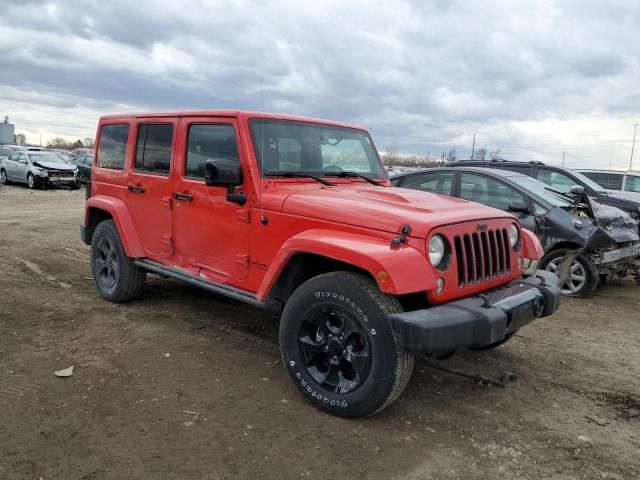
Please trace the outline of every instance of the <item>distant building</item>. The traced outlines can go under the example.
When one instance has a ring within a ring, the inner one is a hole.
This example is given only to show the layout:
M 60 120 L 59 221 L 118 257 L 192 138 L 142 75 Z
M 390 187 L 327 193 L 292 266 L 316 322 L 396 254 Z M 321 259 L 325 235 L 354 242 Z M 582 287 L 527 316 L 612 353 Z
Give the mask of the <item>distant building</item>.
M 3 123 L 0 123 L 0 144 L 14 144 L 15 138 L 15 126 L 9 123 L 9 119 L 6 115 Z
M 22 146 L 26 145 L 26 135 L 22 133 L 20 133 L 15 135 L 15 141 L 17 145 Z

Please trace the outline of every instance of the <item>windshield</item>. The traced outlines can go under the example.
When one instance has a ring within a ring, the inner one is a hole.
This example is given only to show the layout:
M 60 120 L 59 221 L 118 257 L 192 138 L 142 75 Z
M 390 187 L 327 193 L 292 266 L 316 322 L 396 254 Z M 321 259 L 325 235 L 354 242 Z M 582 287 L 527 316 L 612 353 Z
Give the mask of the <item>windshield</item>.
M 249 122 L 254 150 L 261 173 L 276 175 L 280 172 L 295 172 L 308 173 L 320 176 L 345 171 L 356 172 L 371 178 L 385 178 L 384 170 L 369 135 L 365 132 L 360 130 L 309 123 L 266 119 L 253 119 Z M 264 143 L 262 139 L 262 132 L 264 132 Z
M 579 180 L 588 187 L 599 193 L 607 193 L 607 191 L 600 185 L 586 176 L 581 173 L 576 171 L 570 172 Z
M 33 162 L 41 162 L 61 164 L 66 164 L 62 157 L 54 154 L 39 154 L 37 155 L 33 154 L 29 154 L 29 159 Z
M 540 197 L 555 206 L 569 206 L 572 202 L 572 198 L 562 194 L 550 190 L 547 184 L 528 176 L 519 176 L 517 177 L 511 177 L 512 181 L 534 194 Z

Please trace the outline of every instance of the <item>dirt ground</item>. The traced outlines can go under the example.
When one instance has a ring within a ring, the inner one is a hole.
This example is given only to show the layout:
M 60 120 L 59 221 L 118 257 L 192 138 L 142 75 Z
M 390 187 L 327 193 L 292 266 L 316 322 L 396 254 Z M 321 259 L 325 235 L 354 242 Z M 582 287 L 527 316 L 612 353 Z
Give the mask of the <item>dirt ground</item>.
M 99 298 L 90 275 L 88 248 L 78 239 L 84 200 L 83 191 L 32 191 L 16 186 L 0 187 L 0 479 L 176 479 L 269 478 L 430 479 L 545 478 L 634 479 L 640 477 L 640 288 L 631 281 L 599 288 L 592 300 L 564 300 L 560 312 L 524 328 L 512 341 L 493 351 L 471 352 L 447 362 L 452 367 L 499 376 L 510 371 L 519 377 L 504 389 L 477 387 L 472 381 L 418 365 L 406 391 L 395 404 L 371 419 L 353 421 L 325 415 L 306 403 L 293 387 L 280 363 L 277 345 L 278 317 L 173 281 L 149 275 L 142 300 L 115 306 Z M 74 365 L 72 377 L 58 378 L 52 372 Z

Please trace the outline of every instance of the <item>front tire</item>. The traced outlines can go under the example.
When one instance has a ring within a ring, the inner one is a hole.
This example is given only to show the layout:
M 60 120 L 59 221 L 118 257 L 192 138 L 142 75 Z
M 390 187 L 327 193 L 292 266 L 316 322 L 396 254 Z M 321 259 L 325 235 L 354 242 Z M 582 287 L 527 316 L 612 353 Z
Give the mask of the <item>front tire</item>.
M 564 296 L 583 298 L 587 298 L 591 296 L 599 283 L 599 275 L 595 266 L 587 256 L 581 254 L 576 257 L 571 267 L 571 275 L 567 282 L 561 286 L 561 292 Z M 565 256 L 571 252 L 571 249 L 556 249 L 546 254 L 540 262 L 540 268 L 555 273 L 558 266 Z
M 285 305 L 280 324 L 280 341 L 283 363 L 296 386 L 313 405 L 332 414 L 345 417 L 363 417 L 376 413 L 389 405 L 402 393 L 410 378 L 414 363 L 414 356 L 400 350 L 395 341 L 387 319 L 387 315 L 402 311 L 400 304 L 393 296 L 380 292 L 374 281 L 363 275 L 351 272 L 333 272 L 312 278 L 296 289 Z
M 127 256 L 114 223 L 112 220 L 105 220 L 98 225 L 93 233 L 90 254 L 93 277 L 98 291 L 105 300 L 116 303 L 125 302 L 137 298 L 140 294 L 146 278 L 146 271 L 135 265 L 133 259 Z
M 3 168 L 1 171 L 0 169 L 0 184 L 4 185 L 8 184 L 8 181 L 6 172 Z
M 33 174 L 29 173 L 28 172 L 27 179 L 27 185 L 29 189 L 34 189 L 35 187 L 35 178 Z

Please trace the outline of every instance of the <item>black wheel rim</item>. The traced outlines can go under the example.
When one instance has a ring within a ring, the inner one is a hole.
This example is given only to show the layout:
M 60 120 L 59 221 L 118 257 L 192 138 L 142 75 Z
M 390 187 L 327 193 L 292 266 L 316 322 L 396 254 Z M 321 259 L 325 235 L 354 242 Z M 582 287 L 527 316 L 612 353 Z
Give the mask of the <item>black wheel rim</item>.
M 371 348 L 367 333 L 353 314 L 340 305 L 325 304 L 313 308 L 302 323 L 298 336 L 298 346 L 305 367 L 309 375 L 323 388 L 334 393 L 341 394 L 352 392 L 360 386 L 367 379 L 371 366 Z
M 109 289 L 114 287 L 118 279 L 119 273 L 119 265 L 114 244 L 111 239 L 104 237 L 98 243 L 96 251 L 96 279 L 102 287 Z

